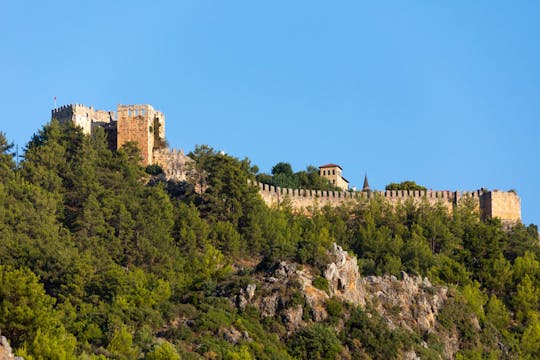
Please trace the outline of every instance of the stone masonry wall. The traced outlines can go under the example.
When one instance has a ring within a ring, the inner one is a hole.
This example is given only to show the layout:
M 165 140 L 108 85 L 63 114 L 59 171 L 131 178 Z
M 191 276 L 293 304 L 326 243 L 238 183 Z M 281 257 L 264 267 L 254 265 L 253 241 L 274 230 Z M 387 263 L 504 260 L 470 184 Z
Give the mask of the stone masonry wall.
M 76 125 L 82 128 L 85 134 L 90 135 L 96 126 L 104 126 L 114 121 L 114 111 L 95 110 L 93 107 L 89 107 L 81 104 L 68 104 L 52 110 L 51 118 L 57 119 L 60 123 L 71 121 Z
M 297 189 L 289 189 L 276 187 L 261 183 L 256 183 L 260 194 L 267 205 L 272 206 L 278 205 L 287 199 L 295 209 L 300 209 L 315 206 L 338 206 L 348 202 L 366 200 L 380 195 L 387 201 L 394 205 L 409 200 L 419 203 L 425 201 L 432 205 L 440 204 L 447 207 L 450 212 L 454 205 L 467 198 L 473 199 L 477 204 L 483 219 L 494 217 L 500 218 L 503 222 L 514 223 L 521 220 L 520 199 L 514 192 L 486 191 L 479 190 L 470 192 L 464 191 L 414 191 L 402 190 L 362 192 L 328 191 Z
M 117 147 L 118 149 L 127 142 L 136 142 L 141 151 L 142 161 L 143 165 L 153 164 L 153 152 L 155 145 L 154 127 L 156 118 L 159 122 L 159 138 L 164 140 L 165 128 L 165 117 L 161 112 L 157 111 L 150 105 L 118 105 L 117 110 L 118 121 L 117 122 Z
M 521 206 L 520 199 L 515 192 L 492 191 L 487 193 L 484 201 L 485 215 L 487 217 L 499 218 L 505 222 L 513 223 L 521 220 Z
M 192 170 L 191 166 L 195 161 L 184 154 L 183 150 L 169 149 L 156 149 L 153 153 L 153 157 L 154 163 L 160 165 L 164 172 L 167 179 L 178 181 L 186 181 L 188 173 Z

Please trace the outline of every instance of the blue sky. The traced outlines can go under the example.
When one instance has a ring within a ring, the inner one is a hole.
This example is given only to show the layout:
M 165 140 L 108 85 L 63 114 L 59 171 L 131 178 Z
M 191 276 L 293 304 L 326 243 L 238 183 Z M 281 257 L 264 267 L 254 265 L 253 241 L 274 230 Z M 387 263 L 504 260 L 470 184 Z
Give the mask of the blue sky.
M 190 151 L 197 144 L 206 144 L 240 158 L 248 157 L 265 172 L 280 160 L 290 162 L 295 170 L 331 162 L 340 164 L 351 184 L 360 186 L 367 170 L 372 188 L 383 189 L 387 183 L 411 179 L 430 188 L 442 190 L 516 189 L 522 199 L 523 222 L 540 224 L 540 193 L 536 185 L 540 176 L 538 143 L 540 106 L 540 3 L 536 1 L 269 1 L 65 1 L 29 2 L 0 0 L 0 130 L 22 147 L 39 128 L 49 121 L 55 95 L 59 104 L 80 103 L 114 111 L 116 104 L 149 103 L 165 113 L 167 137 L 172 146 Z

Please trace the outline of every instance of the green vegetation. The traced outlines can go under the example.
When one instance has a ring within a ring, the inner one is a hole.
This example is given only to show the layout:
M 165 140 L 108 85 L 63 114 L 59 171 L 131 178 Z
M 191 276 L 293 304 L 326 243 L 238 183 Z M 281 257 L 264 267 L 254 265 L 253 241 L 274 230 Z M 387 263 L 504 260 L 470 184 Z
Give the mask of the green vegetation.
M 313 279 L 313 286 L 328 293 L 329 291 L 329 287 L 328 280 L 325 278 L 321 276 L 319 276 Z
M 305 171 L 293 172 L 292 166 L 288 163 L 280 162 L 272 167 L 272 175 L 262 173 L 256 175 L 256 180 L 263 183 L 283 188 L 298 189 L 312 189 L 338 191 L 342 190 L 332 184 L 325 178 L 320 176 L 317 168 L 313 166 L 308 166 Z
M 387 185 L 386 185 L 385 189 L 388 190 L 411 190 L 426 191 L 427 189 L 426 187 L 416 184 L 416 182 L 407 180 L 400 183 L 391 183 Z
M 191 154 L 198 174 L 192 183 L 168 182 L 139 166 L 137 147 L 129 143 L 117 152 L 108 150 L 106 136 L 99 128 L 93 138 L 85 137 L 77 127 L 51 122 L 31 138 L 20 166 L 15 166 L 10 145 L 0 133 L 0 331 L 7 336 L 16 352 L 28 359 L 54 358 L 119 359 L 281 359 L 304 358 L 331 359 L 342 357 L 383 359 L 398 358 L 411 349 L 424 358 L 439 358 L 445 349 L 438 337 L 390 327 L 374 310 L 357 308 L 333 298 L 326 303 L 327 320 L 314 322 L 299 286 L 287 286 L 283 306 L 302 306 L 302 326 L 292 337 L 280 316 L 263 318 L 259 310 L 251 304 L 240 310 L 234 303 L 234 296 L 256 279 L 256 272 L 268 270 L 278 261 L 294 261 L 320 275 L 329 261 L 328 250 L 334 241 L 356 255 L 363 275 L 412 273 L 428 277 L 434 283 L 449 287 L 450 297 L 438 316 L 437 331 L 459 336 L 458 358 L 515 358 L 534 359 L 540 357 L 540 252 L 537 227 L 518 225 L 507 232 L 497 220 L 480 222 L 473 206 L 462 205 L 449 214 L 445 208 L 408 202 L 394 208 L 377 196 L 346 208 L 324 208 L 305 214 L 294 213 L 289 207 L 268 208 L 248 180 L 262 177 L 247 159 L 239 160 L 200 145 Z M 296 176 L 287 164 L 277 167 L 273 178 L 292 179 Z M 326 291 L 329 287 L 325 279 L 317 276 L 314 285 Z M 299 187 L 317 186 L 319 180 L 297 181 Z M 230 334 L 247 334 L 232 340 Z M 307 169 L 306 178 L 317 172 Z M 203 193 L 195 191 L 202 183 Z
M 153 164 L 154 165 L 150 165 L 146 166 L 145 171 L 148 174 L 153 175 L 157 175 L 165 173 L 161 167 L 161 166 Z

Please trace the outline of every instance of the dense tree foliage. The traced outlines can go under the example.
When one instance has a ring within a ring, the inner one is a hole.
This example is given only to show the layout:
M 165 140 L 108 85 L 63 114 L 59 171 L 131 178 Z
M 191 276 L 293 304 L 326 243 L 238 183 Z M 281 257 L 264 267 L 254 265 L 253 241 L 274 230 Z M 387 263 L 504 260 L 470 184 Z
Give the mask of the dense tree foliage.
M 386 185 L 385 189 L 388 190 L 411 190 L 426 191 L 427 189 L 426 187 L 416 184 L 416 182 L 408 180 L 407 180 L 400 183 L 391 183 L 387 185 Z
M 264 177 L 247 159 L 239 160 L 200 145 L 190 155 L 196 163 L 196 175 L 186 183 L 166 182 L 157 168 L 140 168 L 137 147 L 130 143 L 118 151 L 109 151 L 105 134 L 99 128 L 92 138 L 83 135 L 80 129 L 52 121 L 30 139 L 20 166 L 15 165 L 9 142 L 0 132 L 0 331 L 9 338 L 17 353 L 29 358 L 201 359 L 376 358 L 398 358 L 412 348 L 424 358 L 439 358 L 443 345 L 431 335 L 390 328 L 374 310 L 357 308 L 333 299 L 325 305 L 330 318 L 322 322 L 313 322 L 299 289 L 291 288 L 290 302 L 306 308 L 305 327 L 291 337 L 280 318 L 263 318 L 253 306 L 240 310 L 222 293 L 227 289 L 238 289 L 250 282 L 251 273 L 271 267 L 277 261 L 288 260 L 302 264 L 320 275 L 328 261 L 328 250 L 335 241 L 356 255 L 364 275 L 412 273 L 428 277 L 433 282 L 448 286 L 452 295 L 438 317 L 439 330 L 458 334 L 460 341 L 459 358 L 505 357 L 534 359 L 540 356 L 540 252 L 537 227 L 518 224 L 508 231 L 496 220 L 480 222 L 472 204 L 459 206 L 450 214 L 445 208 L 409 202 L 393 207 L 377 196 L 347 207 L 313 209 L 306 213 L 296 213 L 285 203 L 279 208 L 268 208 L 248 180 Z M 290 187 L 326 187 L 314 168 L 295 174 L 286 162 L 274 166 L 271 184 Z M 232 343 L 223 334 L 232 328 L 250 337 Z M 319 275 L 314 284 L 324 291 L 329 285 Z M 470 321 L 478 318 L 478 328 Z
M 313 166 L 307 166 L 306 170 L 302 171 L 294 172 L 291 165 L 285 162 L 280 162 L 272 167 L 271 175 L 262 173 L 256 175 L 257 181 L 283 188 L 298 189 L 308 189 L 331 190 L 339 191 L 341 190 L 329 182 L 329 180 L 319 175 L 319 170 Z

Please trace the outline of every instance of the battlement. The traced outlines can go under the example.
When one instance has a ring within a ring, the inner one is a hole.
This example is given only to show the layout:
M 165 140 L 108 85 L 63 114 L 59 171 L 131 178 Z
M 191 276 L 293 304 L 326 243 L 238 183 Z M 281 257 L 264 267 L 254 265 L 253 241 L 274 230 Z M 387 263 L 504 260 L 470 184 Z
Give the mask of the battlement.
M 117 108 L 117 112 L 119 115 L 130 117 L 142 116 L 143 117 L 147 116 L 147 114 L 152 114 L 157 117 L 164 118 L 164 114 L 162 112 L 155 110 L 152 106 L 148 104 L 126 105 L 118 104 Z
M 465 197 L 476 198 L 480 198 L 486 193 L 482 190 L 470 191 L 434 191 L 430 190 L 426 191 L 410 190 L 395 190 L 375 191 L 363 192 L 341 191 L 314 190 L 310 189 L 293 189 L 277 187 L 267 184 L 256 182 L 256 186 L 263 192 L 276 193 L 282 195 L 286 195 L 303 197 L 326 198 L 369 198 L 377 195 L 389 199 L 403 199 L 407 198 L 418 199 L 438 199 L 456 202 Z
M 464 199 L 472 199 L 476 203 L 482 219 L 493 218 L 499 218 L 505 223 L 515 223 L 521 220 L 521 206 L 519 196 L 514 192 L 490 191 L 479 190 L 473 191 L 441 191 L 395 190 L 355 192 L 343 191 L 327 191 L 304 189 L 291 189 L 278 187 L 258 182 L 254 182 L 261 196 L 269 206 L 279 205 L 286 199 L 296 209 L 308 208 L 317 205 L 322 206 L 326 205 L 337 206 L 350 202 L 365 200 L 376 197 L 382 197 L 391 204 L 395 205 L 410 200 L 416 203 L 426 201 L 432 205 L 441 204 L 450 211 Z
M 63 113 L 67 111 L 76 112 L 80 111 L 93 112 L 98 112 L 113 113 L 114 115 L 114 111 L 95 110 L 93 106 L 87 106 L 83 104 L 67 104 L 61 106 L 54 109 L 52 109 L 52 115 L 56 114 Z
M 80 104 L 68 104 L 52 110 L 51 117 L 62 123 L 70 121 L 81 128 L 85 134 L 90 135 L 97 126 L 104 126 L 116 120 L 114 111 L 96 110 L 92 107 L 90 107 Z

